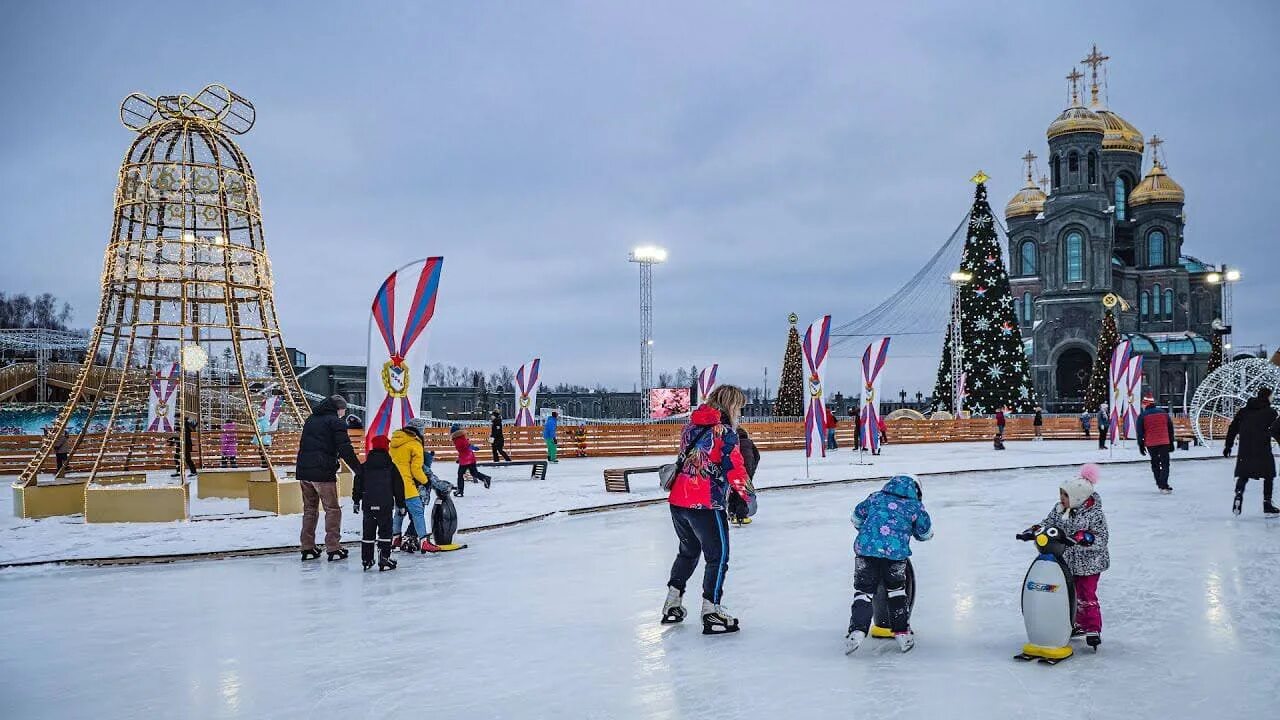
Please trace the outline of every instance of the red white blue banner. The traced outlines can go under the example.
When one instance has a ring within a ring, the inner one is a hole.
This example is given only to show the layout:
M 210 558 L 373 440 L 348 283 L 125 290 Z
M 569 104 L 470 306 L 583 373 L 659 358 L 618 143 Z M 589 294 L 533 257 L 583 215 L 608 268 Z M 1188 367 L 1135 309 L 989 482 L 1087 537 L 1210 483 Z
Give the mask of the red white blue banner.
M 174 432 L 177 425 L 176 421 L 178 388 L 182 381 L 178 363 L 174 363 L 169 366 L 156 371 L 150 385 L 148 404 L 147 432 Z
M 862 447 L 873 452 L 878 452 L 881 444 L 879 425 L 880 421 L 878 396 L 880 387 L 880 376 L 885 364 L 890 343 L 890 337 L 885 337 L 869 344 L 864 352 L 861 363 L 863 395 L 863 401 L 860 409 L 861 443 Z
M 697 376 L 698 402 L 704 402 L 716 384 L 716 377 L 718 369 L 718 364 L 713 364 L 708 367 L 702 369 Z
M 831 315 L 825 315 L 811 324 L 807 329 L 803 337 L 802 348 L 806 371 L 806 398 L 804 410 L 806 457 L 811 457 L 816 449 L 824 458 L 826 447 L 825 422 L 826 416 L 823 385 L 826 361 L 829 349 L 829 342 Z
M 1126 340 L 1117 344 L 1113 352 L 1109 369 L 1109 408 L 1108 419 L 1109 423 L 1108 438 L 1112 443 L 1122 436 L 1122 426 L 1127 411 L 1125 405 L 1128 395 L 1127 373 L 1131 354 L 1131 342 Z
M 278 395 L 268 395 L 264 400 L 259 411 L 259 422 L 258 427 L 260 432 L 275 432 L 278 428 L 283 405 L 283 397 Z M 261 421 L 265 420 L 265 424 Z
M 1124 423 L 1124 437 L 1136 437 L 1138 416 L 1141 410 L 1141 404 L 1140 400 L 1143 376 L 1143 356 L 1135 354 L 1131 356 L 1128 363 L 1125 380 L 1126 392 Z
M 519 427 L 535 426 L 536 422 L 536 405 L 540 376 L 540 359 L 537 358 L 519 368 L 515 376 L 515 387 L 517 395 L 517 403 L 515 413 L 515 425 Z
M 422 391 L 415 385 L 424 377 L 427 349 L 425 331 L 434 315 L 443 261 L 443 257 L 433 257 L 408 264 L 388 276 L 373 299 L 368 345 L 366 407 L 374 414 L 366 420 L 365 446 L 368 450 L 373 437 L 390 433 L 406 424 L 417 415 Z

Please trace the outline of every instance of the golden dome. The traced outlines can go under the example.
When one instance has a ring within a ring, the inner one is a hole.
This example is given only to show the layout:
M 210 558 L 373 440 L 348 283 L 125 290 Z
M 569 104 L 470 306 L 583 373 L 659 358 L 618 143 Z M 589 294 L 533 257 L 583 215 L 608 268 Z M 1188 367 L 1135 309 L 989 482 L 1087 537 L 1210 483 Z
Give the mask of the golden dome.
M 1160 164 L 1156 163 L 1144 178 L 1129 194 L 1128 205 L 1135 206 L 1152 203 L 1184 203 L 1185 195 L 1183 188 L 1170 178 Z
M 1005 213 L 1006 219 L 1027 216 L 1035 216 L 1042 212 L 1047 196 L 1035 183 L 1028 179 L 1028 184 L 1011 198 L 1006 206 Z
M 1094 113 L 1101 118 L 1105 127 L 1104 138 L 1102 144 L 1103 150 L 1115 150 L 1135 152 L 1140 154 L 1144 152 L 1144 139 L 1142 133 L 1135 127 L 1112 111 L 1105 109 L 1096 109 Z
M 1051 140 L 1056 137 L 1070 133 L 1085 132 L 1105 133 L 1106 127 L 1102 118 L 1096 113 L 1082 106 L 1077 103 L 1063 111 L 1051 124 L 1046 131 L 1047 138 Z

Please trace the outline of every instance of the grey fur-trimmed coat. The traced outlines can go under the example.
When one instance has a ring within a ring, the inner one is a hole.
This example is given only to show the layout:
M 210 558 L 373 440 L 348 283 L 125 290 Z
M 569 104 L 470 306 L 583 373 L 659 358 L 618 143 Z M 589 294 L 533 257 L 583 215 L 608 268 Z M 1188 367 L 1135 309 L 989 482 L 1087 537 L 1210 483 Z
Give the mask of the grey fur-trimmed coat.
M 1100 496 L 1095 491 L 1081 507 L 1064 512 L 1061 503 L 1056 503 L 1053 509 L 1042 522 L 1042 526 L 1056 526 L 1063 530 L 1068 537 L 1073 537 L 1080 529 L 1090 532 L 1095 536 L 1094 544 L 1087 547 L 1078 545 L 1070 547 L 1064 552 L 1064 560 L 1074 576 L 1086 576 L 1098 574 L 1108 569 L 1110 560 L 1108 548 L 1109 534 L 1106 518 L 1102 508 Z

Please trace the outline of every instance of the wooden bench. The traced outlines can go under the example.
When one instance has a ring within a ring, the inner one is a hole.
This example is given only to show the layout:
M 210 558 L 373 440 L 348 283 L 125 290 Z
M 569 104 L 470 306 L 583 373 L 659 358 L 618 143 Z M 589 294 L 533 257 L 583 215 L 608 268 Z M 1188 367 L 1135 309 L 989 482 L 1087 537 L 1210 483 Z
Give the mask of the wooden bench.
M 502 467 L 525 466 L 532 466 L 530 479 L 537 480 L 542 480 L 546 477 L 548 462 L 544 460 L 536 460 L 534 461 L 514 461 L 477 463 L 477 467 Z
M 662 466 L 655 466 L 624 468 L 612 468 L 603 470 L 605 487 L 607 492 L 615 492 L 630 493 L 630 477 L 635 474 L 650 473 L 657 473 Z

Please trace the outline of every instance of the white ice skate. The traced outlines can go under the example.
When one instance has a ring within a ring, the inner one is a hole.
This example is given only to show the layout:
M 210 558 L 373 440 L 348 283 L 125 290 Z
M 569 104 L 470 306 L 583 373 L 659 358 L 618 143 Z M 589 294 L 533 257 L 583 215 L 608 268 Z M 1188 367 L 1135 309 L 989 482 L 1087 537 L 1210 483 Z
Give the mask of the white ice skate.
M 663 624 L 670 624 L 682 622 L 685 617 L 686 612 L 682 605 L 682 592 L 673 587 L 669 587 L 667 596 L 663 606 L 663 612 L 661 622 Z
M 853 630 L 845 637 L 845 654 L 850 655 L 858 649 L 867 634 L 858 630 Z
M 895 638 L 902 653 L 906 653 L 910 651 L 915 647 L 914 634 L 910 629 L 904 632 L 895 634 Z
M 702 606 L 703 634 L 723 634 L 736 632 L 740 629 L 738 620 L 731 615 L 728 610 L 721 605 L 712 603 L 704 598 Z

